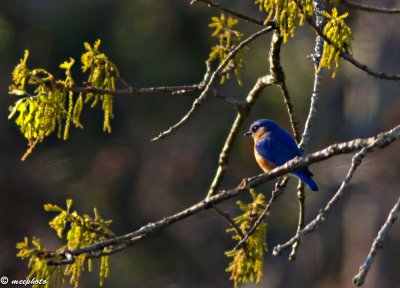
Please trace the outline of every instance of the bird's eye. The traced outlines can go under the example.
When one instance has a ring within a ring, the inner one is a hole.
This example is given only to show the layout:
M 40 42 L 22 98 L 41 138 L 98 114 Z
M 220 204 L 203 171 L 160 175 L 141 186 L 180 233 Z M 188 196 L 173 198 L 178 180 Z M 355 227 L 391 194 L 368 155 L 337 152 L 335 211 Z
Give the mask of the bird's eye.
M 252 132 L 256 132 L 258 130 L 259 126 L 258 125 L 254 125 L 256 126 L 253 126 L 251 130 Z

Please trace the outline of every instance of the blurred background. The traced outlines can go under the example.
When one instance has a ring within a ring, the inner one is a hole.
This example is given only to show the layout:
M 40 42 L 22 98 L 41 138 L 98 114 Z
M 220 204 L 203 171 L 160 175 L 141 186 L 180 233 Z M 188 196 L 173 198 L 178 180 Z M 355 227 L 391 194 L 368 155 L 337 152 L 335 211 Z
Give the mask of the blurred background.
M 83 43 L 103 39 L 101 48 L 119 68 L 122 76 L 133 86 L 142 87 L 199 83 L 205 71 L 204 64 L 214 40 L 210 37 L 209 18 L 221 14 L 201 4 L 190 6 L 188 0 L 161 1 L 157 0 L 73 0 L 24 0 L 4 1 L 0 3 L 0 160 L 0 275 L 15 279 L 24 279 L 28 272 L 27 263 L 16 258 L 15 244 L 27 236 L 38 236 L 50 248 L 56 248 L 62 244 L 47 224 L 53 215 L 43 211 L 43 204 L 50 202 L 65 207 L 65 198 L 73 198 L 75 209 L 82 213 L 92 213 L 92 208 L 97 207 L 104 218 L 113 220 L 112 229 L 117 235 L 130 232 L 147 223 L 177 212 L 202 199 L 206 194 L 217 167 L 218 156 L 236 112 L 218 99 L 208 98 L 187 124 L 166 139 L 153 143 L 148 141 L 185 115 L 196 95 L 155 95 L 115 97 L 115 118 L 112 122 L 113 131 L 110 135 L 102 133 L 102 113 L 100 107 L 84 109 L 82 121 L 84 130 L 73 129 L 67 142 L 59 140 L 53 135 L 40 144 L 25 162 L 20 161 L 27 144 L 13 121 L 7 121 L 9 105 L 17 99 L 7 94 L 12 70 L 27 48 L 31 53 L 29 67 L 42 67 L 63 78 L 59 64 L 71 56 L 78 60 L 84 50 Z M 400 192 L 400 142 L 369 155 L 358 170 L 343 198 L 324 224 L 315 232 L 305 238 L 294 262 L 288 262 L 286 254 L 276 257 L 266 253 L 262 287 L 352 287 L 352 278 L 367 254 L 375 236 Z M 235 245 L 226 231 L 227 223 L 212 211 L 206 211 L 159 232 L 110 259 L 110 276 L 104 287 L 232 287 L 228 273 L 224 272 L 229 260 L 223 254 Z M 328 71 L 323 76 L 318 113 L 307 152 L 315 151 L 335 142 L 370 136 L 398 125 L 400 117 L 399 82 L 378 81 L 343 61 L 335 80 Z M 381 15 L 352 11 L 348 19 L 354 34 L 353 50 L 356 58 L 375 68 L 395 73 L 400 71 L 399 16 Z M 282 61 L 296 113 L 303 128 L 307 116 L 313 78 L 313 67 L 307 58 L 313 51 L 315 34 L 308 26 L 297 29 L 296 37 L 282 47 Z M 337 190 L 351 162 L 351 155 L 333 158 L 311 166 L 321 190 L 317 193 L 306 192 L 306 221 L 313 219 L 318 211 Z M 368 275 L 364 287 L 399 287 L 400 224 L 396 222 Z M 290 238 L 296 229 L 298 211 L 294 180 L 274 206 L 268 219 L 268 244 L 270 249 Z M 253 42 L 247 55 L 247 66 L 242 72 L 243 86 L 238 87 L 233 79 L 223 89 L 227 95 L 243 99 L 258 77 L 268 72 L 267 57 L 270 35 L 266 35 Z M 253 158 L 251 139 L 239 137 L 234 147 L 222 188 L 232 188 L 244 177 L 252 176 L 261 172 Z M 270 87 L 263 92 L 241 132 L 245 131 L 252 121 L 259 118 L 272 118 L 289 130 L 289 123 L 283 100 L 278 89 Z M 221 1 L 227 6 L 261 18 L 253 1 Z M 83 273 L 80 287 L 96 287 L 99 273 Z M 221 205 L 233 215 L 237 215 L 236 198 Z M 269 197 L 273 183 L 266 183 L 256 189 Z M 239 28 L 247 34 L 256 31 L 257 27 L 242 22 Z M 78 64 L 74 71 L 77 82 L 82 80 Z M 390 7 L 392 1 L 379 1 L 379 5 Z M 249 195 L 241 195 L 241 200 L 250 201 Z

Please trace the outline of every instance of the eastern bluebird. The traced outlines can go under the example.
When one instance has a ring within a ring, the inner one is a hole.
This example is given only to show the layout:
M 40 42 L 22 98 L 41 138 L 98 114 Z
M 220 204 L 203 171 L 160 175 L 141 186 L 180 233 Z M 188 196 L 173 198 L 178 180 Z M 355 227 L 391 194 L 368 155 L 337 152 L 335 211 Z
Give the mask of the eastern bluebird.
M 251 126 L 249 131 L 244 134 L 246 136 L 251 135 L 254 141 L 254 154 L 257 162 L 264 172 L 268 172 L 276 167 L 284 164 L 297 156 L 302 156 L 302 153 L 292 136 L 280 127 L 274 121 L 266 119 L 262 119 L 254 122 Z M 309 186 L 312 191 L 318 191 L 317 185 L 311 177 L 313 176 L 307 166 L 298 170 L 291 172 Z

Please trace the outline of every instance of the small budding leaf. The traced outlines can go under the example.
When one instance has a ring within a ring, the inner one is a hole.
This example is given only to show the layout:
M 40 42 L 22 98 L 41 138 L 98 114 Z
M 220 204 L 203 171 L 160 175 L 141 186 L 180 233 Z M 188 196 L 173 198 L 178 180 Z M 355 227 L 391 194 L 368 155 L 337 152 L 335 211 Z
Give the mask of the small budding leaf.
M 230 250 L 225 253 L 227 257 L 232 258 L 226 271 L 231 273 L 230 279 L 234 281 L 234 287 L 237 287 L 239 283 L 248 283 L 250 282 L 258 284 L 260 283 L 262 275 L 263 263 L 263 254 L 268 251 L 266 241 L 267 223 L 263 221 L 259 225 L 253 234 L 247 240 L 244 247 L 236 250 Z M 250 190 L 253 202 L 246 204 L 240 201 L 236 203 L 244 213 L 233 219 L 244 235 L 250 230 L 255 222 L 266 206 L 265 198 L 263 194 L 257 194 L 252 190 Z M 231 228 L 226 231 L 235 233 L 231 238 L 238 241 L 241 240 L 241 236 L 237 234 L 235 229 Z
M 335 67 L 332 74 L 332 78 L 335 78 L 339 65 L 339 59 L 342 52 L 346 52 L 352 53 L 351 47 L 352 33 L 351 29 L 343 20 L 348 17 L 348 13 L 341 14 L 340 16 L 335 6 L 330 14 L 324 10 L 323 15 L 329 20 L 325 26 L 324 31 L 324 35 L 328 38 L 330 43 L 326 41 L 324 43 L 324 48 L 319 67 L 319 71 L 323 68 L 330 69 L 333 61 L 335 63 Z
M 241 32 L 237 31 L 233 28 L 238 22 L 238 20 L 229 16 L 227 19 L 223 13 L 221 13 L 220 17 L 211 17 L 212 22 L 209 25 L 209 27 L 215 29 L 210 36 L 217 38 L 219 43 L 211 48 L 211 51 L 207 62 L 211 63 L 216 60 L 218 60 L 219 65 L 225 60 L 230 52 L 241 42 L 243 35 Z M 234 72 L 237 81 L 240 86 L 242 83 L 240 75 L 240 71 L 245 65 L 244 56 L 247 46 L 238 52 L 227 64 L 224 68 L 221 74 L 221 84 L 225 82 L 225 80 L 229 79 L 232 71 Z
M 312 16 L 314 12 L 314 8 L 312 0 L 256 0 L 254 4 L 258 4 L 260 11 L 264 11 L 267 12 L 267 16 L 264 22 L 266 24 L 273 19 L 278 27 L 284 42 L 287 42 L 289 38 L 294 36 L 297 25 L 303 25 L 306 17 Z
M 92 48 L 89 44 L 85 43 L 85 49 L 88 51 L 81 56 L 82 67 L 82 71 L 86 72 L 90 69 L 89 75 L 87 83 L 93 88 L 110 91 L 116 91 L 115 83 L 119 76 L 119 72 L 116 66 L 113 62 L 109 61 L 107 56 L 99 51 L 101 41 L 97 40 Z M 113 95 L 110 94 L 87 93 L 85 103 L 89 102 L 92 99 L 94 99 L 91 105 L 92 109 L 97 104 L 99 100 L 102 101 L 102 108 L 104 112 L 103 131 L 106 132 L 111 133 L 111 120 L 114 116 L 113 111 Z

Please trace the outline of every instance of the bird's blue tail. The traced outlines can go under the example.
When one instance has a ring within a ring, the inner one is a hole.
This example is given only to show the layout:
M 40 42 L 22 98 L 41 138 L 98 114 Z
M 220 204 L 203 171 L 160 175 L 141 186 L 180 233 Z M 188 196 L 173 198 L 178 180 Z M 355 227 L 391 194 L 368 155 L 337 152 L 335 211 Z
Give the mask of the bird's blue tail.
M 306 176 L 303 172 L 304 171 L 294 171 L 293 174 L 302 180 L 305 184 L 309 186 L 309 188 L 313 191 L 318 191 L 318 187 L 314 180 L 310 177 Z

